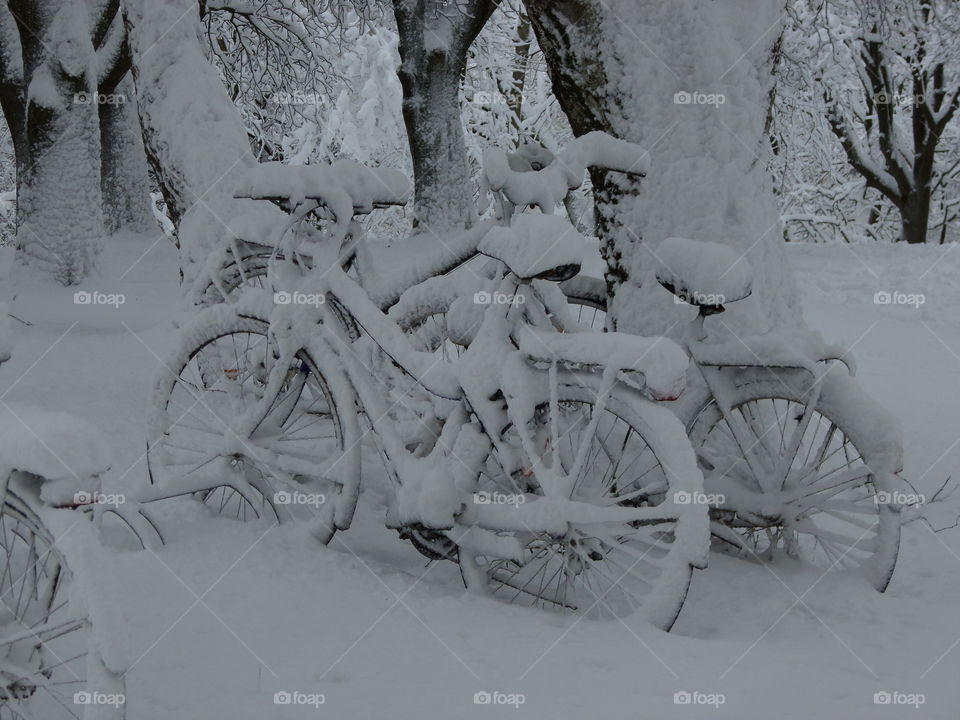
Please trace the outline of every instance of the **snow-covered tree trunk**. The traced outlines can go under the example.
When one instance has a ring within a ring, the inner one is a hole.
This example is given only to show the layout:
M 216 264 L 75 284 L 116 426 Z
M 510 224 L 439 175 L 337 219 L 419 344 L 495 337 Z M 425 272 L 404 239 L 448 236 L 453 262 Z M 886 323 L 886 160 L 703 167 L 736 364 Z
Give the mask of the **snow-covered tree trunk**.
M 651 153 L 651 173 L 638 187 L 622 178 L 594 173 L 598 221 L 610 292 L 610 322 L 616 329 L 641 333 L 666 332 L 681 325 L 689 312 L 656 283 L 651 272 L 659 241 L 676 235 L 721 242 L 738 249 L 753 267 L 755 276 L 753 296 L 732 306 L 722 321 L 735 330 L 758 332 L 800 320 L 795 290 L 784 261 L 778 207 L 766 169 L 764 125 L 772 78 L 773 49 L 782 25 L 783 0 L 692 0 L 682 3 L 660 0 L 527 0 L 527 7 L 557 95 L 576 135 L 596 128 L 644 145 Z
M 123 7 L 146 155 L 158 181 L 180 241 L 182 270 L 188 286 L 197 278 L 209 253 L 230 237 L 250 239 L 264 238 L 284 215 L 261 202 L 233 199 L 237 174 L 256 164 L 243 123 L 217 72 L 203 53 L 199 9 L 195 0 L 128 0 Z
M 128 76 L 111 95 L 114 101 L 101 103 L 99 110 L 101 146 L 101 182 L 105 230 L 109 233 L 125 230 L 136 232 L 146 232 L 157 227 L 150 206 L 150 180 L 136 105 L 136 98 L 132 77 Z
M 399 36 L 400 67 L 398 73 L 403 91 L 403 112 L 413 163 L 415 182 L 415 227 L 426 226 L 438 232 L 472 222 L 474 192 L 459 104 L 459 88 L 466 66 L 467 53 L 471 44 L 496 7 L 498 0 L 394 0 L 394 10 Z
M 26 134 L 26 110 L 22 55 L 17 24 L 6 3 L 0 3 L 0 105 L 11 136 L 14 152 L 18 190 L 21 176 L 28 163 L 28 146 Z
M 25 139 L 29 161 L 18 173 L 18 211 L 20 219 L 17 242 L 21 257 L 47 268 L 65 285 L 78 283 L 91 269 L 103 229 L 99 175 L 100 151 L 99 121 L 96 102 L 97 80 L 94 35 L 96 29 L 84 0 L 11 0 L 10 7 L 17 22 L 23 54 L 23 76 L 29 79 L 26 98 Z

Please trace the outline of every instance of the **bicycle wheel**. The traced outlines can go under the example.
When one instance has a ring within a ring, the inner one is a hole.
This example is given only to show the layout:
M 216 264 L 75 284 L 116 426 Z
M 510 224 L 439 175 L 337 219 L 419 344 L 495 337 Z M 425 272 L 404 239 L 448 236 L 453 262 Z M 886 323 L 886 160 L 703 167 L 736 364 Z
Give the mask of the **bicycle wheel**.
M 681 424 L 669 411 L 655 406 L 630 389 L 618 386 L 606 401 L 598 404 L 596 384 L 565 384 L 558 379 L 553 403 L 547 391 L 521 432 L 511 425 L 503 437 L 512 461 L 494 448 L 479 479 L 478 496 L 482 502 L 534 502 L 551 493 L 538 476 L 520 438 L 525 432 L 533 441 L 525 447 L 536 447 L 540 462 L 571 477 L 568 498 L 595 506 L 661 509 L 642 521 L 569 522 L 563 535 L 534 532 L 512 533 L 523 547 L 522 560 L 498 558 L 461 545 L 460 562 L 465 583 L 513 603 L 581 613 L 597 618 L 625 617 L 635 613 L 667 631 L 673 624 L 685 599 L 694 566 L 702 565 L 708 543 L 706 508 L 677 502 L 678 493 L 694 493 L 700 488 L 700 476 Z M 577 471 L 577 457 L 586 458 Z
M 9 489 L 0 508 L 0 720 L 83 718 L 88 706 L 94 705 L 100 713 L 97 717 L 124 718 L 123 678 L 113 675 L 110 688 L 98 684 L 106 672 L 98 658 L 91 657 L 89 620 L 72 612 L 69 601 L 72 579 L 70 571 L 52 535 L 27 502 Z
M 715 401 L 710 401 L 696 414 L 688 429 L 705 477 L 705 491 L 717 499 L 712 515 L 715 535 L 745 554 L 771 556 L 780 550 L 824 568 L 860 568 L 880 592 L 890 581 L 898 556 L 900 523 L 897 511 L 877 496 L 878 492 L 893 493 L 901 452 L 899 435 L 884 422 L 885 414 L 856 384 L 843 368 L 834 368 L 825 376 L 819 398 L 812 408 L 804 399 L 811 383 L 809 373 L 770 372 L 766 377 L 752 376 L 736 387 L 730 415 L 723 414 Z M 743 427 L 750 444 L 744 449 L 737 440 L 730 424 Z
M 233 257 L 222 265 L 217 274 L 217 283 L 211 279 L 199 292 L 195 302 L 200 307 L 206 307 L 225 302 L 236 302 L 245 290 L 257 290 L 261 291 L 269 289 L 267 277 L 271 262 L 284 261 L 284 252 L 275 252 L 270 248 L 259 250 L 253 248 L 238 261 Z M 310 264 L 298 256 L 291 259 L 292 264 L 302 269 Z
M 270 330 L 266 311 L 251 311 L 247 301 L 242 309 L 223 305 L 205 309 L 184 332 L 183 348 L 167 361 L 155 388 L 149 411 L 147 460 L 151 481 L 174 494 L 196 493 L 215 513 L 243 520 L 261 516 L 265 508 L 279 520 L 296 517 L 310 520 L 320 541 L 328 542 L 337 528 L 347 528 L 355 506 L 359 467 L 359 438 L 352 396 L 345 381 L 332 370 L 321 371 L 315 352 L 301 349 L 285 360 Z M 281 377 L 281 384 L 270 386 L 270 379 Z

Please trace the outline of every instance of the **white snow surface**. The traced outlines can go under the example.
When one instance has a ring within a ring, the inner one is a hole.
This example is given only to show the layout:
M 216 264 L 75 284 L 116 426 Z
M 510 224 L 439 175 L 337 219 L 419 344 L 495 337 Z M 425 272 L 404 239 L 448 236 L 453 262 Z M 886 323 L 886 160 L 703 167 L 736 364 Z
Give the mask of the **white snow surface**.
M 135 666 L 127 676 L 128 717 L 140 719 L 199 718 L 206 720 L 294 720 L 307 717 L 382 718 L 546 719 L 575 717 L 734 720 L 836 718 L 856 720 L 957 720 L 960 660 L 960 529 L 935 534 L 918 522 L 905 526 L 900 558 L 889 589 L 882 596 L 856 575 L 822 572 L 780 558 L 764 565 L 713 553 L 708 568 L 696 572 L 679 621 L 669 635 L 638 622 L 595 621 L 525 609 L 465 594 L 455 565 L 430 563 L 383 526 L 386 491 L 377 473 L 377 457 L 366 449 L 364 460 L 369 472 L 353 526 L 323 549 L 301 527 L 214 518 L 187 499 L 153 507 L 169 542 L 155 552 L 133 551 L 127 535 L 108 524 L 103 538 L 129 549 L 111 555 L 107 568 L 117 580 L 111 608 L 122 609 Z M 960 463 L 956 418 L 960 400 L 959 252 L 955 246 L 919 248 L 872 246 L 787 246 L 808 323 L 830 341 L 852 346 L 859 361 L 858 381 L 905 428 L 905 476 L 929 498 Z M 71 293 L 29 268 L 0 284 L 0 301 L 33 326 L 14 323 L 15 355 L 0 366 L 2 401 L 73 413 L 99 426 L 117 460 L 103 478 L 104 492 L 126 492 L 146 484 L 144 406 L 160 355 L 177 339 L 171 318 L 178 318 L 176 257 L 172 246 L 149 237 L 112 244 L 94 281 L 128 299 L 119 309 L 72 305 Z M 325 694 L 320 708 L 273 704 L 276 691 Z M 924 693 L 921 707 L 873 704 L 875 692 Z M 675 692 L 723 693 L 720 707 L 676 705 Z M 523 693 L 524 705 L 474 705 L 475 692 Z M 960 497 L 928 508 L 935 526 L 950 525 L 960 511 Z M 876 292 L 925 293 L 923 305 L 874 303 Z M 719 326 L 726 314 L 705 321 Z

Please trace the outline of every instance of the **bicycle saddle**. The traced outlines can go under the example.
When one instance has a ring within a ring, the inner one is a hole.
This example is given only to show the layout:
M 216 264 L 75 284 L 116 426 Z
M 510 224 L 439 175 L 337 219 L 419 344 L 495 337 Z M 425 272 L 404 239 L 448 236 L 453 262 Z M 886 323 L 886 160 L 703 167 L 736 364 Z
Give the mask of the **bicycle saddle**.
M 566 218 L 554 215 L 523 213 L 514 218 L 509 227 L 498 226 L 490 230 L 477 247 L 479 252 L 503 262 L 514 275 L 523 280 L 541 279 L 555 281 L 561 281 L 576 276 L 582 264 L 586 240 Z
M 742 255 L 722 244 L 681 238 L 666 238 L 656 249 L 656 275 L 658 282 L 684 302 L 721 313 L 724 304 L 743 299 L 751 294 L 752 274 L 749 265 Z

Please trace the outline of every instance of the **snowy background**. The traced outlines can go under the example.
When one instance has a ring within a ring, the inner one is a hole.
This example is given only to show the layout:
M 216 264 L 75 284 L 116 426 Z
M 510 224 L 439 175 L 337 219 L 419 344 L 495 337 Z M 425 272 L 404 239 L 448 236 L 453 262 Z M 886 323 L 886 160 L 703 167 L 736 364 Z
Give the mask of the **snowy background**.
M 233 197 L 244 172 L 265 162 L 299 166 L 353 160 L 413 178 L 412 202 L 365 218 L 378 265 L 387 272 L 491 212 L 481 175 L 492 148 L 511 153 L 508 167 L 558 155 L 578 137 L 598 129 L 647 149 L 617 145 L 617 161 L 649 169 L 644 180 L 593 176 L 552 208 L 590 240 L 586 273 L 609 280 L 611 327 L 640 334 L 668 332 L 691 313 L 654 281 L 651 255 L 668 236 L 722 242 L 750 263 L 754 292 L 723 317 L 733 328 L 759 332 L 805 326 L 854 351 L 860 384 L 903 428 L 906 480 L 931 503 L 904 527 L 897 569 L 884 595 L 855 573 L 827 573 L 783 556 L 763 565 L 716 552 L 695 576 L 679 619 L 669 634 L 635 618 L 601 621 L 528 609 L 467 593 L 455 563 L 429 562 L 383 524 L 391 491 L 372 446 L 364 447 L 363 488 L 353 526 L 323 547 L 299 525 L 232 521 L 185 497 L 154 504 L 166 544 L 142 550 L 122 527 L 106 522 L 102 564 L 111 577 L 92 602 L 100 640 L 125 652 L 128 720 L 352 718 L 636 718 L 958 720 L 960 710 L 960 493 L 948 494 L 960 484 L 960 251 L 960 14 L 952 0 L 406 0 L 163 0 L 9 0 L 0 8 L 0 324 L 9 324 L 14 356 L 0 366 L 0 430 L 14 426 L 9 407 L 69 412 L 102 432 L 113 460 L 102 491 L 132 495 L 147 485 L 145 408 L 161 362 L 197 309 L 190 296 L 235 237 L 262 241 L 286 217 L 272 206 Z M 97 460 L 100 446 L 74 435 L 65 465 Z M 302 174 L 281 169 L 296 196 Z M 19 451 L 0 441 L 0 466 Z

